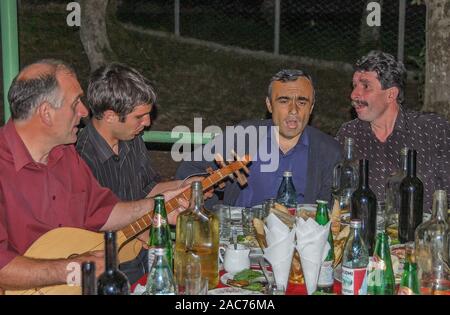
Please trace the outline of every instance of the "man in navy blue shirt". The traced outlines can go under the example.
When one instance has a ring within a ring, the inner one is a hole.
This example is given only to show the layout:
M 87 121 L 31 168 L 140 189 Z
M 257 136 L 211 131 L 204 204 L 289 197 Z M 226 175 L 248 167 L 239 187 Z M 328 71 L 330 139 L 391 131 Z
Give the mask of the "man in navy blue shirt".
M 223 203 L 231 205 L 248 207 L 260 204 L 266 199 L 276 197 L 278 189 L 282 179 L 284 171 L 291 171 L 293 175 L 293 180 L 296 190 L 298 203 L 315 203 L 317 199 L 331 200 L 332 175 L 334 166 L 341 158 L 340 144 L 330 136 L 313 127 L 307 125 L 315 103 L 315 94 L 311 76 L 300 70 L 281 70 L 271 78 L 266 101 L 267 110 L 272 114 L 272 119 L 248 121 L 239 124 L 241 133 L 244 129 L 248 132 L 230 137 L 228 132 L 221 134 L 221 141 L 213 141 L 202 148 L 196 149 L 208 152 L 220 152 L 225 156 L 229 154 L 225 149 L 231 147 L 229 141 L 244 139 L 244 153 L 251 153 L 252 147 L 257 146 L 257 151 L 252 154 L 252 163 L 249 168 L 248 185 L 240 187 L 237 182 L 228 183 L 224 190 Z M 203 161 L 184 161 L 177 170 L 176 178 L 181 178 L 203 171 L 210 166 L 217 168 L 216 164 L 203 158 Z M 218 198 L 212 198 L 205 203 L 208 208 L 218 202 Z M 233 142 L 235 150 L 242 153 Z M 271 159 L 263 159 L 270 155 Z M 255 132 L 250 132 L 253 127 Z

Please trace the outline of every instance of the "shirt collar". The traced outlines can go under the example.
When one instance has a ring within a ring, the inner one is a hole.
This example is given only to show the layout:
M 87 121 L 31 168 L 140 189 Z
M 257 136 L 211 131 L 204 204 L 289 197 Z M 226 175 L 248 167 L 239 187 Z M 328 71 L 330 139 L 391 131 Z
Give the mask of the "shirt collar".
M 12 155 L 16 172 L 20 171 L 23 168 L 28 165 L 43 165 L 34 161 L 32 157 L 19 134 L 16 129 L 12 119 L 10 119 L 5 126 L 4 133 L 7 142 Z M 62 151 L 66 148 L 66 145 L 59 145 L 51 149 L 49 153 L 47 166 L 50 166 L 58 161 L 63 155 Z
M 105 163 L 108 160 L 116 155 L 105 139 L 101 136 L 93 125 L 91 120 L 85 127 L 87 134 L 89 138 L 93 144 L 94 149 L 97 153 L 101 163 Z M 119 141 L 119 156 L 123 156 L 127 155 L 130 150 L 129 144 L 125 141 Z
M 397 130 L 398 131 L 407 132 L 408 130 L 408 126 L 407 119 L 405 111 L 402 106 L 399 106 L 399 109 L 394 126 L 393 132 Z M 370 122 L 361 120 L 359 118 L 359 121 L 363 127 L 365 129 L 369 132 L 372 133 L 371 125 Z

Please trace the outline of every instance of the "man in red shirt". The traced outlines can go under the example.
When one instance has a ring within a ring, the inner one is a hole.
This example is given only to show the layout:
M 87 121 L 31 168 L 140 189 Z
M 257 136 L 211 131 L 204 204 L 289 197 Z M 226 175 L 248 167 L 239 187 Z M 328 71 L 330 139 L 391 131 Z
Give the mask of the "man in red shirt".
M 119 230 L 143 216 L 154 206 L 153 198 L 129 202 L 121 202 L 109 189 L 101 187 L 84 161 L 77 153 L 73 145 L 77 138 L 77 126 L 82 118 L 89 114 L 81 99 L 83 92 L 72 68 L 60 61 L 52 60 L 41 60 L 24 68 L 13 81 L 8 95 L 12 117 L 4 127 L 0 129 L 0 288 L 7 290 L 20 290 L 66 283 L 67 274 L 66 267 L 71 262 L 81 263 L 90 260 L 96 262 L 98 275 L 104 271 L 104 259 L 102 251 L 88 253 L 69 259 L 48 260 L 34 259 L 23 256 L 30 245 L 43 234 L 57 227 L 75 227 L 95 231 Z M 165 192 L 166 200 L 176 196 L 182 190 Z M 174 211 L 169 217 L 169 222 L 174 223 L 178 212 Z M 184 206 L 188 206 L 186 200 L 179 200 Z

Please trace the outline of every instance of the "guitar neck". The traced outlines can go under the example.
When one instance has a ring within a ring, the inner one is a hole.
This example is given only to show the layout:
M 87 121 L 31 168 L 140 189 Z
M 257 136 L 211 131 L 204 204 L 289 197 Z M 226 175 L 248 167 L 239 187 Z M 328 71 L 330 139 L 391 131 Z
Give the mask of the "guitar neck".
M 122 233 L 123 232 L 127 240 L 130 239 L 144 231 L 152 225 L 153 210 L 152 210 L 133 223 L 129 225 L 122 229 Z M 175 197 L 164 203 L 168 215 L 170 213 L 181 206 L 177 200 L 180 198 L 190 201 L 191 195 L 191 189 L 187 189 Z M 203 191 L 207 190 L 213 186 L 222 179 L 227 176 L 227 174 L 223 174 L 220 169 L 215 172 L 206 178 L 202 180 Z

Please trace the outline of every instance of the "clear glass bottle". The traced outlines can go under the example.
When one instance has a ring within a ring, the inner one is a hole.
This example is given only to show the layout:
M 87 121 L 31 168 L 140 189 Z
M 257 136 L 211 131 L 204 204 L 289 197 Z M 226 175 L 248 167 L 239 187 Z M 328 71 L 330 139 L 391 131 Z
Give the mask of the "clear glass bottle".
M 191 184 L 192 190 L 191 200 L 189 209 L 179 214 L 177 219 L 176 232 L 175 261 L 174 259 L 175 276 L 177 283 L 181 284 L 185 283 L 185 270 L 191 256 L 195 255 L 200 258 L 202 278 L 208 278 L 208 285 L 209 289 L 216 288 L 219 282 L 218 258 L 219 242 L 219 220 L 216 215 L 204 208 L 203 192 L 201 181 L 196 181 Z
M 450 295 L 450 272 L 448 264 L 449 262 L 449 226 L 447 222 L 447 195 L 445 190 L 436 190 L 433 195 L 433 201 L 432 216 L 430 220 L 423 223 L 418 226 L 415 232 L 415 238 L 416 256 L 419 269 L 419 277 L 421 284 L 421 289 L 424 294 L 437 294 L 445 292 Z
M 162 247 L 166 248 L 166 257 L 170 267 L 173 271 L 173 246 L 171 238 L 170 229 L 167 219 L 167 215 L 166 211 L 165 206 L 164 196 L 159 195 L 154 198 L 155 205 L 153 212 L 152 222 L 152 226 L 150 230 L 149 247 L 149 267 L 152 265 L 154 257 L 154 249 L 158 247 Z
M 407 176 L 402 181 L 400 185 L 400 207 L 399 218 L 398 235 L 400 243 L 404 243 L 414 241 L 415 235 L 414 237 L 415 230 L 422 221 L 423 219 L 423 199 L 424 189 L 423 184 L 416 175 L 416 160 L 417 152 L 414 150 L 408 150 L 408 157 Z
M 368 250 L 362 237 L 361 232 L 362 222 L 358 219 L 353 219 L 350 223 L 350 233 L 344 247 L 342 266 L 342 294 L 347 295 L 367 295 L 367 281 L 366 277 L 369 258 Z
M 353 192 L 351 200 L 351 219 L 360 219 L 362 226 L 361 231 L 364 242 L 367 248 L 371 257 L 375 243 L 377 209 L 377 201 L 376 196 L 370 188 L 369 185 L 369 160 L 363 159 L 359 161 L 360 170 L 359 179 L 359 187 Z
M 116 232 L 109 231 L 104 233 L 105 243 L 105 272 L 100 275 L 97 282 L 97 291 L 98 295 L 128 295 L 130 291 L 130 285 L 128 279 L 125 274 L 118 269 L 117 265 Z
M 350 211 L 350 203 L 352 194 L 356 189 L 358 185 L 358 166 L 357 161 L 354 160 L 353 151 L 354 142 L 353 138 L 347 137 L 346 136 L 344 146 L 344 159 L 335 165 L 333 172 L 333 194 L 334 198 L 338 200 L 342 213 L 346 213 Z
M 154 250 L 154 260 L 149 272 L 146 286 L 145 295 L 176 295 L 176 286 L 173 274 L 166 257 L 167 257 L 167 249 L 163 247 L 156 247 Z
M 82 263 L 82 279 L 81 283 L 82 289 L 82 295 L 97 295 L 96 272 L 96 267 L 95 262 L 89 261 Z
M 377 235 L 377 239 L 373 256 L 370 260 L 368 268 L 368 295 L 393 295 L 395 292 L 395 281 L 392 264 L 388 237 L 386 233 L 382 232 Z
M 330 246 L 330 249 L 325 260 L 322 264 L 320 269 L 318 282 L 317 285 L 317 291 L 327 293 L 332 293 L 333 291 L 334 278 L 333 275 L 334 249 L 333 239 L 330 225 L 330 231 L 328 239 L 328 242 Z M 315 219 L 317 223 L 324 226 L 329 222 L 328 205 L 328 201 L 317 200 L 317 209 Z
M 408 148 L 406 147 L 401 149 L 400 154 L 400 168 L 390 175 L 387 179 L 385 188 L 386 222 L 385 226 L 388 233 L 391 237 L 398 238 L 398 217 L 400 210 L 400 185 L 402 180 L 406 177 L 407 171 L 407 156 Z
M 293 183 L 292 176 L 292 172 L 286 170 L 283 175 L 283 179 L 278 190 L 277 197 L 277 202 L 287 207 L 289 211 L 294 216 L 296 212 L 297 202 L 297 195 L 295 187 Z

